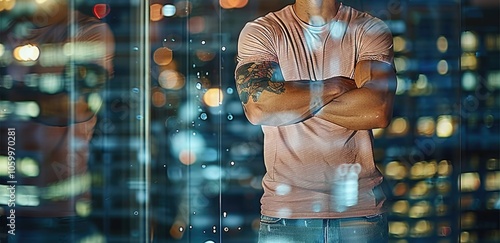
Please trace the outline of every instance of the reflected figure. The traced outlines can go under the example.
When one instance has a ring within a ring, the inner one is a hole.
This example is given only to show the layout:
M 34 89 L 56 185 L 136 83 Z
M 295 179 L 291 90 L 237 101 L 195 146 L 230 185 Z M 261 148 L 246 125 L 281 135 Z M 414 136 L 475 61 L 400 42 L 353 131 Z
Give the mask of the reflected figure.
M 386 127 L 391 119 L 396 82 L 396 76 L 393 61 L 393 40 L 391 32 L 381 20 L 333 0 L 298 0 L 292 4 L 246 24 L 239 36 L 235 80 L 245 113 L 251 123 L 262 126 L 264 134 L 264 158 L 266 173 L 262 182 L 264 193 L 261 199 L 261 218 L 258 242 L 388 242 L 388 228 L 384 205 L 385 196 L 381 188 L 383 178 L 374 163 L 371 129 Z
M 87 170 L 87 162 L 89 155 L 89 144 L 96 121 L 96 115 L 101 103 L 99 91 L 113 74 L 114 37 L 108 25 L 94 17 L 85 15 L 72 8 L 67 0 L 47 0 L 45 1 L 18 1 L 13 9 L 2 13 L 0 67 L 0 169 L 1 183 L 0 188 L 1 242 L 27 242 L 98 242 L 102 240 L 93 226 L 86 218 L 90 212 L 91 202 L 90 194 L 91 176 Z

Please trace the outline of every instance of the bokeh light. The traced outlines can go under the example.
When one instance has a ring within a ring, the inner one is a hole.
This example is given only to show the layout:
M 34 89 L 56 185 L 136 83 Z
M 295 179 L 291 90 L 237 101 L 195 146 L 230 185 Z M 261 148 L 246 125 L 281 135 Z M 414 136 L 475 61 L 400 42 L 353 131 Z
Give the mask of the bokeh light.
M 436 124 L 434 118 L 429 116 L 422 116 L 424 117 L 419 117 L 417 121 L 417 134 L 430 137 L 434 135 Z
M 437 72 L 442 75 L 447 74 L 449 69 L 449 66 L 447 61 L 445 60 L 440 60 L 437 65 Z
M 161 90 L 160 90 L 157 89 L 152 92 L 152 96 L 151 101 L 152 99 L 152 105 L 159 108 L 159 107 L 163 107 L 166 103 L 167 102 L 165 93 Z
M 0 12 L 3 11 L 8 11 L 13 9 L 16 4 L 16 0 L 0 0 Z
M 184 75 L 177 71 L 169 69 L 165 69 L 167 70 L 162 71 L 159 76 L 158 79 L 159 84 L 163 89 L 178 90 L 185 86 L 185 79 Z
M 248 4 L 248 0 L 219 0 L 219 4 L 222 8 L 226 9 L 241 8 L 245 7 Z
M 448 41 L 446 37 L 442 36 L 441 36 L 437 39 L 436 44 L 437 48 L 441 53 L 445 53 L 448 49 Z
M 150 5 L 150 20 L 153 21 L 158 21 L 162 19 L 163 17 L 162 11 L 163 7 L 161 4 L 154 4 Z
M 163 16 L 167 17 L 171 17 L 175 15 L 177 10 L 175 6 L 175 5 L 170 4 L 166 4 L 166 5 L 162 7 L 162 10 Z
M 444 138 L 452 136 L 455 130 L 454 125 L 454 120 L 452 116 L 448 115 L 442 115 L 438 117 L 437 122 L 436 133 L 438 137 Z
M 477 36 L 474 32 L 470 31 L 463 31 L 461 35 L 461 46 L 463 51 L 475 51 L 477 50 L 479 41 Z
M 208 89 L 206 93 L 204 94 L 203 99 L 204 103 L 208 106 L 212 107 L 216 107 L 222 104 L 223 98 L 223 93 L 221 89 L 217 88 L 210 88 L 212 89 Z
M 28 45 L 19 46 L 14 49 L 13 54 L 14 58 L 19 61 L 25 61 L 23 62 L 30 61 L 36 61 L 40 55 L 40 51 L 38 47 L 30 44 L 26 44 Z
M 172 50 L 167 47 L 161 47 L 157 49 L 156 49 L 153 55 L 153 59 L 156 64 L 161 65 L 167 65 L 171 62 L 173 58 L 173 54 Z
M 406 50 L 406 39 L 401 36 L 395 36 L 393 39 L 393 43 L 395 53 L 396 52 L 402 52 Z

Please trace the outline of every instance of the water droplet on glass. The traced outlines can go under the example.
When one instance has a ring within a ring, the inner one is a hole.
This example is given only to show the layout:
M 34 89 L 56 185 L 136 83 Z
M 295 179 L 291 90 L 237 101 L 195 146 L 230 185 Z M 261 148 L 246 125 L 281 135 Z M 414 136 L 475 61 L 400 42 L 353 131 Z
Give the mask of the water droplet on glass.
M 229 228 L 228 227 L 224 227 L 224 231 L 227 232 L 229 231 Z
M 209 74 L 208 70 L 205 74 L 205 76 L 208 76 Z
M 223 216 L 224 218 L 227 217 L 227 212 L 223 212 Z
M 226 50 L 226 47 L 224 46 L 222 46 L 221 50 L 224 51 Z
M 138 51 L 140 49 L 137 47 L 133 47 L 134 52 L 135 51 Z
M 196 211 L 193 211 L 193 215 L 196 215 Z
M 204 164 L 200 166 L 203 168 L 204 170 L 207 166 Z
M 200 113 L 200 118 L 203 120 L 207 120 L 208 117 L 206 113 L 202 113 L 201 115 Z
M 230 163 L 231 166 L 234 166 L 235 164 L 234 160 L 233 162 L 232 160 Z
M 202 85 L 199 81 L 198 84 L 197 82 L 195 86 L 196 88 L 196 89 L 200 90 L 202 87 Z
M 195 136 L 196 134 L 196 132 L 193 132 L 192 135 Z
M 185 231 L 184 230 L 184 229 L 181 225 L 179 228 L 180 233 L 181 232 Z
M 137 215 L 140 213 L 138 211 L 133 211 L 135 212 L 132 214 Z
M 142 115 L 138 115 L 137 114 L 136 119 L 140 120 L 144 117 Z
M 205 45 L 206 43 L 205 39 L 204 41 L 203 39 L 201 42 L 202 45 Z
M 133 87 L 132 92 L 137 93 L 139 93 L 139 88 L 134 88 Z
M 227 119 L 231 121 L 231 120 L 235 119 L 234 118 L 232 114 L 228 114 Z
M 234 92 L 233 88 L 229 87 L 230 88 L 227 88 L 226 92 L 229 94 L 233 94 Z
M 236 228 L 239 230 L 241 230 L 241 227 Z

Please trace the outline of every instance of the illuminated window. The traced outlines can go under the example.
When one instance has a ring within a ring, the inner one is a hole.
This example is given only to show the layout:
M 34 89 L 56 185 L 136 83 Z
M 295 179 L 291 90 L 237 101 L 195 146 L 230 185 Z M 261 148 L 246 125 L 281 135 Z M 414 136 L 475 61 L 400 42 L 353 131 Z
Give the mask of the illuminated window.
M 387 176 L 389 178 L 399 180 L 405 178 L 407 175 L 407 171 L 406 167 L 399 162 L 397 161 L 392 161 L 387 164 L 385 170 L 385 176 Z
M 394 236 L 399 238 L 407 236 L 409 231 L 409 226 L 407 222 L 395 221 L 397 222 L 389 222 L 389 233 Z
M 400 117 L 396 117 L 398 118 L 394 118 L 391 123 L 387 129 L 389 135 L 396 136 L 403 136 L 407 134 L 409 127 L 409 123 L 407 119 L 408 118 Z
M 456 125 L 453 117 L 449 115 L 440 115 L 437 120 L 436 133 L 438 137 L 444 138 L 452 136 L 455 130 L 455 125 Z
M 392 212 L 394 213 L 403 215 L 408 213 L 409 209 L 409 202 L 406 200 L 400 200 L 396 202 L 392 205 Z
M 431 137 L 433 136 L 435 132 L 436 124 L 434 119 L 435 118 L 426 116 L 424 117 L 419 117 L 417 121 L 417 133 L 422 136 L 426 136 Z
M 470 31 L 464 31 L 461 36 L 461 46 L 463 51 L 476 51 L 478 47 L 478 39 L 475 33 L 474 33 Z
M 393 38 L 394 47 L 394 51 L 397 52 L 401 52 L 405 50 L 406 50 L 406 42 L 405 38 L 400 36 L 397 36 Z
M 497 171 L 493 172 L 489 172 L 486 174 L 485 181 L 485 190 L 491 191 L 500 190 L 500 171 Z
M 448 41 L 446 37 L 442 36 L 440 36 L 437 40 L 436 45 L 438 50 L 442 53 L 446 52 L 448 49 Z
M 463 53 L 461 57 L 461 69 L 464 70 L 476 70 L 478 65 L 478 61 L 477 58 L 474 53 Z
M 420 220 L 416 222 L 412 228 L 410 233 L 412 237 L 418 238 L 428 236 L 433 233 L 434 227 L 433 223 L 427 220 Z
M 409 211 L 409 217 L 412 218 L 421 218 L 430 215 L 432 208 L 429 202 L 427 201 L 421 201 L 416 203 L 412 206 Z
M 480 187 L 481 183 L 479 175 L 477 172 L 470 172 L 468 173 L 462 173 L 460 176 L 460 190 L 464 192 L 468 192 L 475 191 Z

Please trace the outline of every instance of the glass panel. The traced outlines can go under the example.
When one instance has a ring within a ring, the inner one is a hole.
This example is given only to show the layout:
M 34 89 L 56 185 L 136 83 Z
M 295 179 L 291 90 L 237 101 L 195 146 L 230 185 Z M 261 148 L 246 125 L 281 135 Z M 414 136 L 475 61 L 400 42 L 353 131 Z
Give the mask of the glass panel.
M 0 80 L 1 176 L 1 242 L 47 242 L 140 242 L 149 238 L 149 172 L 150 156 L 149 147 L 149 79 L 148 4 L 143 1 L 85 1 L 47 0 L 41 1 L 14 0 L 0 2 Z

